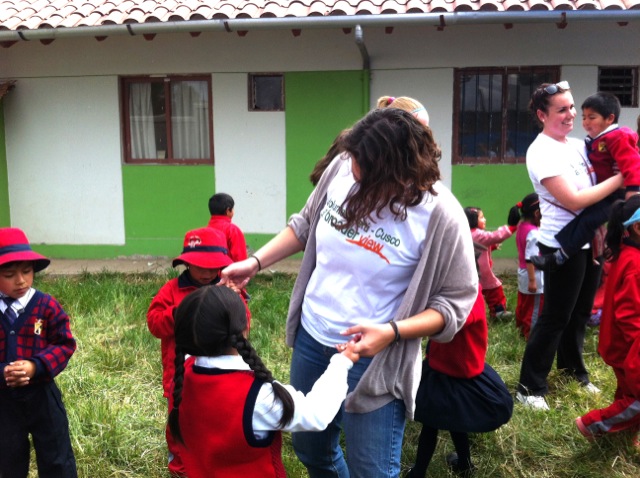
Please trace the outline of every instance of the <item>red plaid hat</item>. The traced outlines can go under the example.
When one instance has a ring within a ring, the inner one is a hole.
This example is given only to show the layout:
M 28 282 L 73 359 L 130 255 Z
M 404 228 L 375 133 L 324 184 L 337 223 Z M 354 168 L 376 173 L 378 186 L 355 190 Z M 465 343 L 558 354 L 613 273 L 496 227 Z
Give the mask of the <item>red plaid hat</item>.
M 203 268 L 214 269 L 225 267 L 233 262 L 229 256 L 225 237 L 219 230 L 208 227 L 188 231 L 185 236 L 182 254 L 173 260 L 172 265 L 175 267 L 180 264 L 192 265 Z
M 0 266 L 12 262 L 32 261 L 34 265 L 34 271 L 38 272 L 44 269 L 50 264 L 50 260 L 32 250 L 25 233 L 20 228 L 0 228 Z

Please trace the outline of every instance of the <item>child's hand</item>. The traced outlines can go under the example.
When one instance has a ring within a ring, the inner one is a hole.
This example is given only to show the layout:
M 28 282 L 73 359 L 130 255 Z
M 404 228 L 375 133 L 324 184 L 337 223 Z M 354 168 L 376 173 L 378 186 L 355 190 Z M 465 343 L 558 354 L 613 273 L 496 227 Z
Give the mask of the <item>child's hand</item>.
M 355 338 L 346 343 L 336 345 L 337 350 L 343 355 L 349 359 L 354 363 L 355 363 L 359 360 L 360 356 L 355 350 L 355 344 L 358 342 Z
M 4 378 L 8 387 L 20 387 L 29 385 L 31 378 L 35 375 L 36 367 L 34 362 L 27 360 L 19 360 L 21 361 L 12 362 L 4 368 Z
M 231 282 L 227 282 L 225 285 L 232 290 L 238 294 L 242 295 L 242 289 L 239 288 L 236 284 Z

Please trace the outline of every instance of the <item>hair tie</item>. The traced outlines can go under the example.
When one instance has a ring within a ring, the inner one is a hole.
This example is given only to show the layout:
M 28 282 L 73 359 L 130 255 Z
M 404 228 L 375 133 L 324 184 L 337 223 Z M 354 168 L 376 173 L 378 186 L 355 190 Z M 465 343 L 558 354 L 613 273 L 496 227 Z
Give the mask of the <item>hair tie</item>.
M 387 101 L 387 106 L 388 106 L 395 101 L 395 97 L 389 97 Z
M 515 205 L 519 208 L 522 208 L 523 207 L 523 203 L 521 202 L 519 202 Z

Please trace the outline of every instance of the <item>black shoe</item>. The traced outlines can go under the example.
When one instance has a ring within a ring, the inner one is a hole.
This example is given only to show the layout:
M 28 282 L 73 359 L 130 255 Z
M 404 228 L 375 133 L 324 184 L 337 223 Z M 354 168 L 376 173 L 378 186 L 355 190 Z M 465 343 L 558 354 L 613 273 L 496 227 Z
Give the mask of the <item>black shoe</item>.
M 552 272 L 558 269 L 559 265 L 557 263 L 556 258 L 554 254 L 544 254 L 546 255 L 532 256 L 531 255 L 530 260 L 537 270 L 538 269 L 547 272 Z
M 456 452 L 452 452 L 446 456 L 446 461 L 448 466 L 453 473 L 464 478 L 469 478 L 473 476 L 477 468 L 470 462 L 465 466 L 459 462 L 458 456 Z

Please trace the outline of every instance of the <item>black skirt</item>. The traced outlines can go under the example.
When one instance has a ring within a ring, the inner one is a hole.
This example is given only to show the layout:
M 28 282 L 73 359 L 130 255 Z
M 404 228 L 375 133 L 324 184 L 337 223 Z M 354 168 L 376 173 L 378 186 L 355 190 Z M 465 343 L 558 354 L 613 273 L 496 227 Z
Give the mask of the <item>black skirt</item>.
M 434 370 L 429 366 L 428 361 L 423 360 L 422 375 L 416 399 L 415 420 L 427 426 L 441 430 L 478 433 L 493 431 L 509 421 L 512 415 L 513 407 L 513 399 L 502 379 L 492 367 L 485 363 L 483 372 L 479 375 L 470 379 L 452 377 Z

